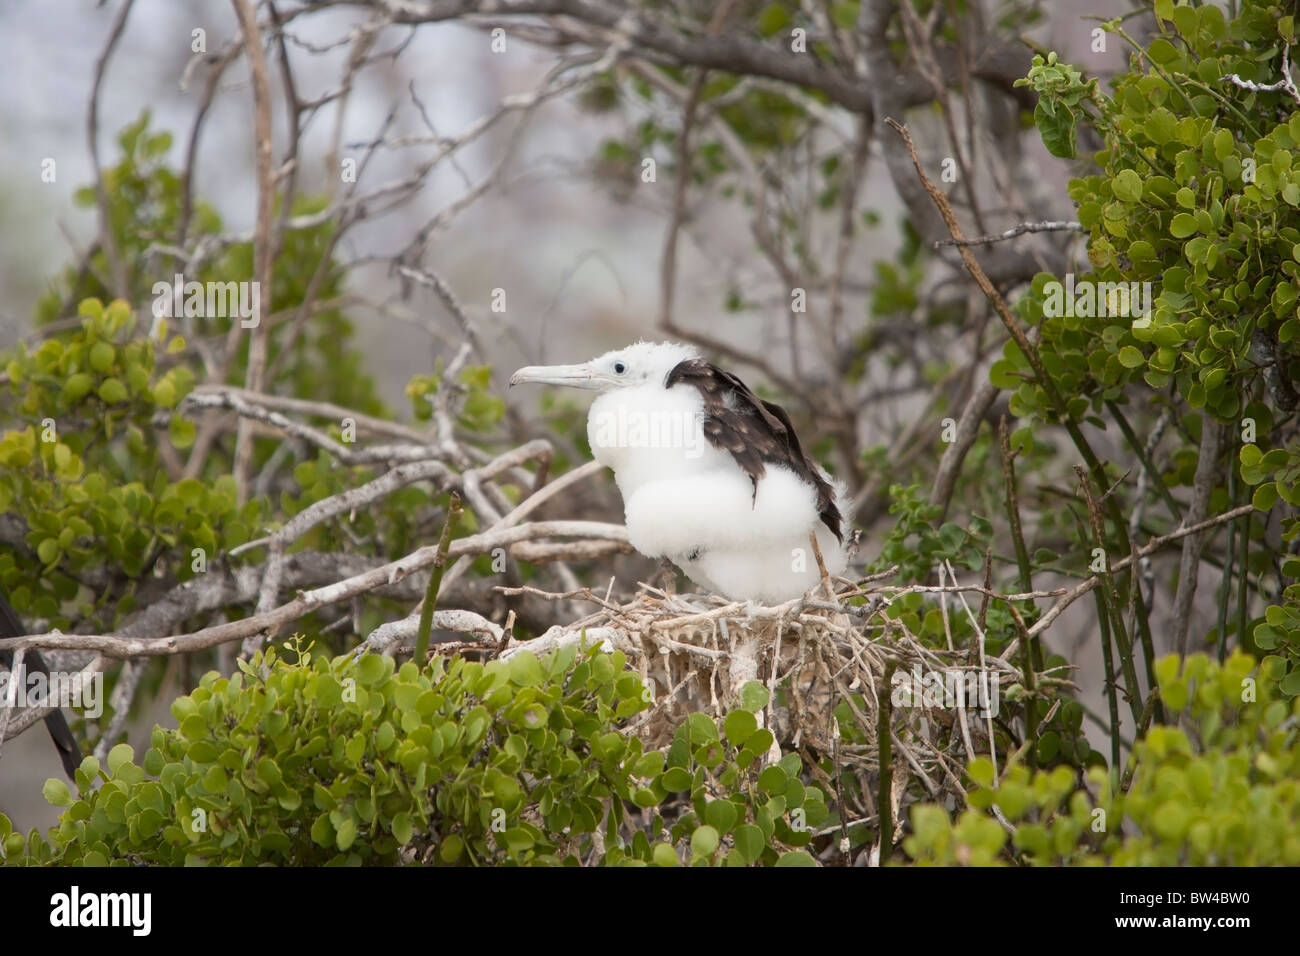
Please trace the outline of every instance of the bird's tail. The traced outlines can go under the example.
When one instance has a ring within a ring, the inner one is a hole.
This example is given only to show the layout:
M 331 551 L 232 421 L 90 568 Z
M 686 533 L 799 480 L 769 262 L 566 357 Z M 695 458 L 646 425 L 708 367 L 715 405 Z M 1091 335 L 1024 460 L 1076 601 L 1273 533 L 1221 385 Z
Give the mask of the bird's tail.
M 859 538 L 854 526 L 854 499 L 845 481 L 832 476 L 828 476 L 834 490 L 834 500 L 841 517 L 841 538 L 840 543 L 843 560 L 843 569 L 840 573 L 853 577 L 862 570 L 860 561 L 857 557 Z
M 833 491 L 833 501 L 840 515 L 840 525 L 843 544 L 847 545 L 852 536 L 853 500 L 844 481 L 821 468 L 821 475 L 831 484 Z
M 56 708 L 45 719 L 47 729 L 59 753 L 62 764 L 69 778 L 73 778 L 75 770 L 79 767 L 82 757 L 79 745 L 61 710 Z M 20 637 L 27 633 L 4 594 L 0 591 L 0 638 Z M 49 674 L 48 668 L 42 656 L 34 649 L 28 649 L 23 655 L 23 667 L 29 673 Z M 12 669 L 14 655 L 12 651 L 2 651 L 0 655 L 0 663 Z M 10 679 L 20 679 L 20 675 L 13 674 Z

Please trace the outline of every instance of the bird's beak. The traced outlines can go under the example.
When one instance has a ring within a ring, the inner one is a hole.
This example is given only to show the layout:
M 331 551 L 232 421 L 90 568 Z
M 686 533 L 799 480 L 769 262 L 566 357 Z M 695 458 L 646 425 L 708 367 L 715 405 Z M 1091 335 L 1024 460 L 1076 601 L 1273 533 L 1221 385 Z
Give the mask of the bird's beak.
M 521 368 L 512 375 L 509 382 L 510 386 L 526 383 L 566 386 L 591 390 L 602 390 L 613 384 L 612 377 L 593 368 L 590 363 L 572 365 L 530 366 Z

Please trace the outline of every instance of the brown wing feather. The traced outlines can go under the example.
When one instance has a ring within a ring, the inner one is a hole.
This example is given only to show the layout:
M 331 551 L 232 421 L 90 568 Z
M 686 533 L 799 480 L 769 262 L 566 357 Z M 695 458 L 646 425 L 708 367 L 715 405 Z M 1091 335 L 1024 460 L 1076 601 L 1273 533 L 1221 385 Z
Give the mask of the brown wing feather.
M 665 386 L 670 388 L 679 383 L 694 386 L 701 394 L 705 407 L 704 434 L 714 447 L 728 452 L 750 478 L 755 498 L 758 480 L 765 474 L 765 463 L 783 464 L 816 488 L 819 517 L 838 540 L 842 541 L 842 518 L 834 499 L 834 490 L 815 463 L 803 450 L 787 413 L 781 406 L 761 399 L 738 377 L 700 359 L 679 362 L 666 377 Z

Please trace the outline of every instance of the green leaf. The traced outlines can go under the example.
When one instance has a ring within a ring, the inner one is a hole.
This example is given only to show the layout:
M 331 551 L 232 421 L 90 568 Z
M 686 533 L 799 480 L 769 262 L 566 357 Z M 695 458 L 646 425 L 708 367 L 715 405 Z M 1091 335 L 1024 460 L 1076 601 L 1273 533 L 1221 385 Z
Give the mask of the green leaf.
M 77 403 L 90 392 L 93 386 L 93 379 L 88 373 L 80 372 L 69 376 L 62 389 L 62 399 L 69 405 Z
M 1155 812 L 1153 819 L 1154 828 L 1156 833 L 1165 840 L 1174 841 L 1181 840 L 1187 831 L 1189 820 L 1189 812 L 1180 802 L 1168 801 L 1160 806 Z
M 655 865 L 662 867 L 674 867 L 680 864 L 676 852 L 670 844 L 661 842 L 655 844 L 652 854 L 652 858 Z
M 510 658 L 509 665 L 510 678 L 512 682 L 521 687 L 534 687 L 543 683 L 545 678 L 538 659 L 532 652 L 525 650 Z
M 735 847 L 742 855 L 746 862 L 752 863 L 760 857 L 766 845 L 762 830 L 754 824 L 744 824 L 737 828 L 733 837 Z
M 126 400 L 128 392 L 124 383 L 119 378 L 108 378 L 103 381 L 97 391 L 98 396 L 107 404 L 116 404 Z
M 729 833 L 739 817 L 739 813 L 734 803 L 726 799 L 712 800 L 707 804 L 704 816 L 707 823 L 721 833 Z
M 757 721 L 754 715 L 746 710 L 739 710 L 729 713 L 724 721 L 724 732 L 728 741 L 734 746 L 739 747 L 757 730 Z
M 789 783 L 789 778 L 783 768 L 777 765 L 773 765 L 766 768 L 759 776 L 758 785 L 761 790 L 772 795 L 778 795 L 784 793 Z
M 194 443 L 196 436 L 196 426 L 192 421 L 174 415 L 168 425 L 168 435 L 174 446 L 178 449 L 183 450 L 188 448 Z
M 1134 169 L 1122 169 L 1111 182 L 1112 190 L 1116 198 L 1126 203 L 1137 203 L 1142 197 L 1142 179 Z
M 692 781 L 691 774 L 681 767 L 673 767 L 666 770 L 661 779 L 662 786 L 669 792 L 683 792 L 691 789 Z
M 109 342 L 99 341 L 92 346 L 89 353 L 89 361 L 92 368 L 101 374 L 105 373 L 112 367 L 115 357 L 115 349 Z
M 639 777 L 654 777 L 660 775 L 664 768 L 666 757 L 662 751 L 651 751 L 638 758 L 632 768 L 632 773 Z
M 687 719 L 687 724 L 690 742 L 697 744 L 718 740 L 719 736 L 716 725 L 712 719 L 705 714 L 696 712 L 689 715 Z
M 357 668 L 357 681 L 365 686 L 371 686 L 380 682 L 392 672 L 392 659 L 376 654 L 363 654 L 360 659 Z
M 1160 687 L 1162 697 L 1164 701 L 1171 710 L 1177 712 L 1181 711 L 1187 706 L 1188 694 L 1187 684 L 1180 680 L 1174 680 L 1167 683 L 1162 683 Z
M 450 834 L 443 841 L 439 853 L 440 857 L 446 862 L 453 863 L 459 859 L 462 854 L 464 847 L 464 840 L 457 834 Z
M 1259 486 L 1255 491 L 1252 497 L 1252 505 L 1259 511 L 1269 511 L 1278 499 L 1279 495 L 1276 482 L 1268 482 Z
M 816 867 L 817 863 L 811 855 L 803 850 L 794 850 L 782 854 L 778 859 L 775 866 L 780 867 Z
M 993 786 L 995 775 L 995 770 L 992 761 L 987 758 L 979 757 L 969 763 L 968 772 L 972 779 L 982 787 L 989 788 Z
M 1228 129 L 1220 129 L 1214 134 L 1213 143 L 1213 148 L 1216 160 L 1222 162 L 1229 157 L 1234 151 L 1235 146 L 1232 134 Z
M 1070 109 L 1064 105 L 1053 111 L 1041 96 L 1034 110 L 1035 123 L 1045 146 L 1054 157 L 1070 159 L 1076 156 L 1076 117 Z
M 1262 622 L 1256 626 L 1253 632 L 1253 638 L 1256 645 L 1263 650 L 1271 650 L 1277 647 L 1280 642 L 1280 640 L 1276 630 L 1268 624 Z
M 134 750 L 130 745 L 123 743 L 115 746 L 109 751 L 106 760 L 109 776 L 116 776 L 119 768 L 126 764 L 132 763 L 134 756 Z
M 151 396 L 155 404 L 162 408 L 170 408 L 175 405 L 177 398 L 175 386 L 169 378 L 163 378 L 152 387 Z
M 1117 355 L 1120 362 L 1124 367 L 1132 369 L 1142 366 L 1146 364 L 1146 359 L 1140 350 L 1133 346 L 1124 346 Z
M 336 844 L 340 850 L 345 851 L 351 847 L 355 840 L 357 835 L 357 826 L 355 820 L 350 817 L 343 821 L 336 831 Z
M 1179 51 L 1168 41 L 1162 38 L 1152 42 L 1148 48 L 1148 54 L 1152 61 L 1158 64 L 1163 65 L 1173 62 L 1181 57 Z
M 74 802 L 68 786 L 64 781 L 54 778 L 50 778 L 45 781 L 42 790 L 43 796 L 47 802 L 55 806 L 68 807 Z
M 720 839 L 718 831 L 713 826 L 705 825 L 697 828 L 691 836 L 691 847 L 693 854 L 700 856 L 708 856 L 714 853 L 718 846 Z
M 768 688 L 758 681 L 746 681 L 742 686 L 739 693 L 740 707 L 755 714 L 766 706 L 769 700 Z

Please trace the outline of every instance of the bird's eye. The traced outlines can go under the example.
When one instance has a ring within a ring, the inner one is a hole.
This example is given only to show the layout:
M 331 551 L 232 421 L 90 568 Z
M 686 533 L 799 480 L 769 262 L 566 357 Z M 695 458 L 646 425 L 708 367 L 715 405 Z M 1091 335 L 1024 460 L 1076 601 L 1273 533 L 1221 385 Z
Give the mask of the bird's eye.
M 621 361 L 615 361 L 613 364 L 613 369 L 616 374 L 624 374 L 628 367 Z

